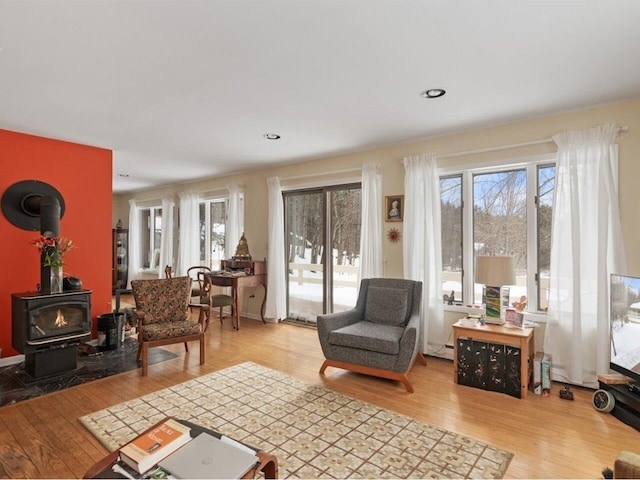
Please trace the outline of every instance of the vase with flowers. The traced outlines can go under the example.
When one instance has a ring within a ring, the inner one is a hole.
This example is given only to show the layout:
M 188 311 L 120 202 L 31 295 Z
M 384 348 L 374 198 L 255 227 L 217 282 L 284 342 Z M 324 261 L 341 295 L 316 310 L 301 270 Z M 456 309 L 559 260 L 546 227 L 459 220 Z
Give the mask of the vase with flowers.
M 31 244 L 37 247 L 41 256 L 41 260 L 43 269 L 42 279 L 46 279 L 46 272 L 43 270 L 49 270 L 49 293 L 63 293 L 63 272 L 64 258 L 67 252 L 75 247 L 72 241 L 66 237 L 43 234 L 31 241 Z

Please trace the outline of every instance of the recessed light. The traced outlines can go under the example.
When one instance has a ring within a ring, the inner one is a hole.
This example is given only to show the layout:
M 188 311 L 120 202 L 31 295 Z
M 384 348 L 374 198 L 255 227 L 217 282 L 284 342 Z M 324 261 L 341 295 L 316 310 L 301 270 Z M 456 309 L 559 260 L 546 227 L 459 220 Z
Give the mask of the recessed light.
M 422 97 L 431 99 L 432 98 L 437 98 L 442 96 L 447 92 L 443 89 L 438 88 L 434 88 L 432 89 L 428 89 L 420 93 Z
M 281 136 L 277 134 L 273 133 L 266 133 L 262 135 L 264 136 L 263 137 L 269 140 L 276 140 L 281 138 Z

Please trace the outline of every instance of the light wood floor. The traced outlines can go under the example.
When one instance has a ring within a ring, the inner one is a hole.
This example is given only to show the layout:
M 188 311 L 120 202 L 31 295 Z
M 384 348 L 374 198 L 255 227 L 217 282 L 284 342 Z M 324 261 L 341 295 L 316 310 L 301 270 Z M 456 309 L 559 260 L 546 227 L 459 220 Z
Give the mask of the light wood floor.
M 603 467 L 611 466 L 621 448 L 640 452 L 640 433 L 609 415 L 596 412 L 590 405 L 592 390 L 574 389 L 575 401 L 560 400 L 558 396 L 559 385 L 555 385 L 551 398 L 532 395 L 523 400 L 454 384 L 452 362 L 429 357 L 427 366 L 416 365 L 410 374 L 416 393 L 407 394 L 401 384 L 329 368 L 325 377 L 317 373 L 323 359 L 315 330 L 284 324 L 264 324 L 254 320 L 243 320 L 240 332 L 233 331 L 228 319 L 222 329 L 216 321 L 207 332 L 207 363 L 198 366 L 198 348 L 195 342 L 186 356 L 182 345 L 166 346 L 179 354 L 178 358 L 150 366 L 149 377 L 141 378 L 139 369 L 13 405 L 0 408 L 0 477 L 23 478 L 78 478 L 108 451 L 76 420 L 80 416 L 195 377 L 245 361 L 251 361 L 284 372 L 309 383 L 320 385 L 435 425 L 484 441 L 516 453 L 507 473 L 507 478 L 598 478 Z

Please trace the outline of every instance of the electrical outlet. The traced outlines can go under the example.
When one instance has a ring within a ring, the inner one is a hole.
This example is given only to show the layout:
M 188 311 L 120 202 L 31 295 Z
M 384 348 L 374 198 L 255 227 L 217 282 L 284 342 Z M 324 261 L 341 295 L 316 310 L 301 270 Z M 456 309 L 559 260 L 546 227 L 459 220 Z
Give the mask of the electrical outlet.
M 254 294 L 250 294 L 249 297 L 250 298 L 255 298 L 255 295 Z

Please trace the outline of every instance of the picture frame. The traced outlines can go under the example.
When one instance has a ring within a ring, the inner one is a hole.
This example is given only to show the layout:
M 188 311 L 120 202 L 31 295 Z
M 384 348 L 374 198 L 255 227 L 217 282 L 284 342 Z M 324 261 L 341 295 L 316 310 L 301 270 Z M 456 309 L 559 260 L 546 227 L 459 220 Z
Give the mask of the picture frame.
M 385 221 L 390 222 L 403 222 L 404 202 L 404 195 L 391 195 L 389 196 L 385 196 Z

